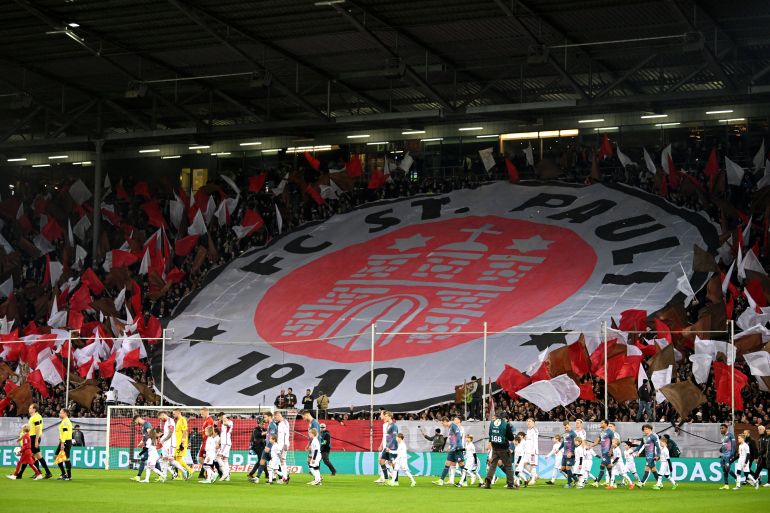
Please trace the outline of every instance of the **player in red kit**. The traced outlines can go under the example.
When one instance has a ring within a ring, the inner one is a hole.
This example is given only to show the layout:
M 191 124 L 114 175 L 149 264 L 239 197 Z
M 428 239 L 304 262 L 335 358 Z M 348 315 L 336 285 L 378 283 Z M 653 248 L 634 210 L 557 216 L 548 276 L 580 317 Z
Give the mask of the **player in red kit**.
M 205 458 L 205 450 L 207 437 L 206 430 L 209 426 L 214 427 L 214 419 L 210 416 L 209 411 L 207 407 L 202 407 L 200 410 L 200 415 L 203 421 L 203 425 L 201 431 L 203 433 L 201 445 L 198 455 L 198 460 L 201 465 L 201 469 L 199 475 L 200 480 L 205 478 L 205 472 L 202 466 Z
M 34 465 L 35 461 L 33 457 L 31 440 L 30 435 L 30 426 L 26 423 L 22 429 L 22 433 L 19 439 L 21 443 L 19 458 L 14 474 L 8 475 L 7 478 L 16 480 L 17 479 L 21 479 L 25 470 L 28 465 L 32 468 L 36 475 L 35 480 L 43 480 L 43 475 Z

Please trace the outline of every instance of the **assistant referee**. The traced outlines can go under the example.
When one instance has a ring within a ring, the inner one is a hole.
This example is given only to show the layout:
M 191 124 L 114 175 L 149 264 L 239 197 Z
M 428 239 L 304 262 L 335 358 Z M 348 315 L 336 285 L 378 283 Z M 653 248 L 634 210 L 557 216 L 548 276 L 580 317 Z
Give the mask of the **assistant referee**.
M 43 419 L 38 411 L 38 407 L 36 403 L 32 403 L 29 407 L 28 413 L 29 411 L 30 419 L 29 424 L 31 429 L 30 431 L 31 449 L 33 457 L 35 460 L 35 465 L 40 470 L 41 465 L 45 474 L 43 479 L 50 479 L 52 475 L 49 469 L 46 461 L 41 451 L 41 446 L 43 430 Z
M 56 452 L 58 465 L 62 475 L 57 480 L 67 481 L 71 480 L 71 476 L 72 466 L 70 456 L 72 445 L 72 434 L 73 432 L 72 423 L 69 417 L 69 410 L 62 408 L 59 413 L 61 421 L 59 425 L 59 444 Z M 63 461 L 58 457 L 62 451 L 65 457 Z

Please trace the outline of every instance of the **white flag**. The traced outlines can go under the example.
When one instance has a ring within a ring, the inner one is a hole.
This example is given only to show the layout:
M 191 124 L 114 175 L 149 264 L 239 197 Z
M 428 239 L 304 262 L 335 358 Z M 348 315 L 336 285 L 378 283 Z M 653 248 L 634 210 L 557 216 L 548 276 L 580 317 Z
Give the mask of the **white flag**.
M 169 213 L 171 221 L 173 225 L 176 229 L 179 229 L 184 213 L 185 208 L 184 204 L 180 201 L 176 200 L 171 200 L 169 203 Z
M 757 182 L 757 189 L 762 189 L 762 188 L 770 185 L 770 160 L 768 160 L 765 165 L 764 170 L 764 174 L 762 178 Z
M 766 153 L 765 150 L 765 142 L 763 138 L 760 148 L 753 158 L 754 170 L 757 171 L 763 168 L 765 164 Z
M 651 381 L 656 391 L 656 399 L 658 404 L 665 402 L 666 400 L 665 396 L 658 390 L 666 385 L 670 384 L 672 380 L 672 376 L 673 366 L 669 366 L 665 369 L 652 372 Z
M 739 276 L 742 274 L 745 278 L 746 274 L 746 271 L 753 271 L 759 273 L 763 275 L 767 275 L 767 273 L 757 258 L 752 249 L 748 249 L 746 253 L 742 260 L 739 264 L 742 268 L 742 272 L 739 272 Z
M 412 165 L 414 161 L 413 157 L 411 156 L 409 152 L 406 153 L 406 154 L 399 165 L 400 168 L 406 172 L 408 172 L 412 166 Z
M 238 195 L 240 194 L 240 190 L 239 188 L 231 178 L 225 175 L 220 175 L 223 181 L 224 181 L 232 188 L 234 192 Z
M 204 217 L 206 225 L 210 223 L 213 216 L 216 210 L 216 205 L 213 196 L 209 196 L 206 209 L 204 213 Z
M 73 267 L 80 268 L 84 262 L 84 261 L 87 256 L 87 251 L 78 244 L 75 249 L 75 258 L 74 262 Z
M 0 236 L 0 247 L 2 247 L 6 254 L 11 254 L 9 253 L 13 252 L 13 248 L 10 244 L 1 233 Z
M 207 233 L 207 228 L 200 210 L 198 210 L 194 218 L 193 222 L 188 228 L 188 235 L 203 235 Z
M 139 390 L 134 385 L 134 380 L 119 372 L 116 372 L 113 377 L 110 387 L 116 392 L 116 399 L 118 403 L 133 405 L 136 403 L 136 399 L 139 394 Z
M 580 388 L 575 383 L 566 373 L 550 380 L 537 381 L 518 391 L 517 394 L 526 400 L 534 404 L 543 411 L 549 411 L 558 406 L 567 406 L 576 400 L 580 394 Z
M 106 172 L 105 175 L 103 185 L 104 190 L 102 194 L 106 196 L 111 190 L 111 183 L 108 172 L 107 174 Z
M 54 297 L 52 308 L 47 324 L 50 328 L 61 328 L 66 326 L 67 314 L 67 310 L 59 311 L 56 297 Z
M 746 280 L 745 270 L 743 266 L 742 248 L 739 246 L 738 250 L 737 259 L 738 266 L 737 269 L 737 274 L 738 280 L 742 282 Z
M 38 250 L 44 255 L 51 252 L 55 250 L 55 247 L 44 237 L 40 234 L 37 234 L 33 239 L 33 243 Z
M 52 288 L 55 288 L 56 284 L 61 276 L 63 271 L 63 266 L 60 262 L 54 261 L 50 261 L 49 269 L 50 279 L 50 284 Z
M 661 167 L 666 174 L 670 174 L 671 170 L 669 166 L 669 160 L 672 154 L 672 147 L 670 143 L 669 145 L 664 148 L 661 153 Z
M 493 148 L 489 147 L 481 150 L 478 152 L 486 171 L 488 171 L 496 165 L 493 155 Z
M 727 179 L 729 185 L 739 186 L 741 183 L 745 172 L 743 168 L 731 160 L 727 157 L 725 157 L 725 163 Z
M 625 167 L 632 165 L 636 165 L 635 164 L 627 155 L 622 152 L 618 144 L 617 147 L 617 154 L 618 158 L 620 161 L 622 166 Z
M 52 358 L 56 358 L 56 356 L 51 356 L 38 362 L 37 370 L 40 371 L 45 382 L 52 386 L 60 385 L 63 381 L 62 377 L 59 371 L 52 361 Z
M 639 372 L 637 378 L 637 389 L 640 389 L 643 385 L 645 381 L 649 381 L 647 374 L 642 365 L 640 365 L 639 368 Z
M 13 277 L 11 274 L 7 280 L 0 284 L 0 298 L 8 298 L 13 291 Z
M 227 201 L 221 201 L 219 206 L 216 211 L 214 215 L 218 220 L 218 225 L 221 227 L 225 225 L 227 221 L 228 216 L 227 207 Z
M 743 330 L 748 329 L 758 324 L 764 325 L 768 322 L 770 322 L 770 307 L 760 307 L 758 313 L 756 309 L 746 308 L 737 319 L 736 324 Z
M 657 171 L 653 160 L 650 155 L 647 151 L 646 148 L 643 148 L 643 153 L 646 166 L 647 170 L 652 174 L 655 175 Z
M 770 376 L 770 353 L 766 351 L 757 351 L 759 352 L 748 353 L 744 355 L 745 360 L 749 367 L 752 375 L 759 377 L 765 377 Z
M 753 220 L 753 216 L 751 216 L 744 229 L 742 233 L 743 242 L 741 246 L 745 248 L 748 247 L 752 222 Z
M 527 148 L 524 149 L 524 151 L 528 165 L 534 167 L 534 158 L 533 149 L 531 145 L 531 143 L 529 143 Z
M 92 197 L 92 194 L 86 185 L 82 182 L 83 181 L 79 179 L 71 185 L 69 189 L 69 193 L 75 203 L 81 205 L 87 201 Z
M 281 181 L 277 186 L 273 188 L 273 194 L 276 196 L 282 194 L 288 182 L 288 178 L 289 174 L 287 172 L 283 177 Z
M 75 245 L 73 232 L 70 219 L 68 218 L 67 222 L 68 226 L 68 230 L 67 234 L 68 238 L 68 242 L 71 247 L 74 247 Z
M 283 221 L 281 213 L 277 203 L 275 205 L 276 216 L 276 220 L 278 232 L 280 234 L 282 233 Z
M 689 356 L 690 363 L 692 361 L 692 373 L 697 383 L 702 384 L 706 383 L 708 380 L 713 359 L 712 357 L 706 354 L 693 354 Z
M 114 303 L 115 309 L 119 311 L 121 309 L 122 309 L 125 301 L 126 289 L 126 287 L 123 287 L 116 298 L 114 299 Z
M 78 237 L 79 240 L 85 242 L 86 240 L 86 232 L 91 226 L 91 222 L 87 216 L 83 216 L 75 225 L 73 229 L 74 234 Z
M 685 295 L 685 307 L 688 307 L 691 302 L 695 297 L 695 293 L 693 290 L 686 273 L 681 263 L 679 264 L 683 274 L 677 280 L 677 289 Z

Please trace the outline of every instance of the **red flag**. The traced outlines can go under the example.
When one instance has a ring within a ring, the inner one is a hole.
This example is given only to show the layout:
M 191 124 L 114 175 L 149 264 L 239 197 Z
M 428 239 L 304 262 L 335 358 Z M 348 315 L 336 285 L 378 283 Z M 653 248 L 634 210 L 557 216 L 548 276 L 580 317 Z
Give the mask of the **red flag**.
M 763 289 L 761 280 L 755 277 L 748 281 L 746 285 L 746 288 L 748 292 L 757 304 L 757 307 L 764 307 L 768 306 L 768 302 Z
M 672 343 L 672 338 L 669 326 L 657 318 L 653 319 L 654 324 L 654 328 L 657 333 L 655 338 L 660 339 L 662 338 L 666 340 L 670 343 Z
M 98 363 L 100 377 L 104 379 L 108 379 L 112 378 L 115 372 L 115 365 L 116 353 L 112 353 L 109 358 L 103 361 Z
M 605 133 L 600 147 L 599 154 L 599 158 L 607 158 L 612 157 L 613 153 L 613 149 L 611 145 L 607 134 Z
M 133 253 L 126 251 L 117 249 L 112 251 L 112 268 L 119 268 L 128 267 L 134 264 L 139 261 L 141 257 Z
M 130 198 L 125 189 L 122 183 L 122 181 L 120 181 L 116 186 L 116 195 L 119 200 L 126 201 L 130 201 Z
M 717 156 L 716 150 L 715 148 L 711 150 L 707 164 L 704 170 L 704 174 L 709 178 L 709 189 L 713 191 L 715 183 L 720 171 Z
M 40 370 L 36 369 L 28 374 L 26 380 L 32 387 L 40 393 L 42 397 L 48 398 L 50 395 L 46 384 Z
M 47 240 L 52 241 L 62 238 L 63 232 L 61 228 L 55 218 L 49 217 L 46 225 L 41 229 L 41 233 Z
M 4 387 L 4 392 L 7 397 L 12 391 L 18 387 L 18 385 L 9 379 L 8 378 L 5 382 Z
M 619 370 L 615 376 L 615 381 L 626 377 L 632 377 L 636 379 L 638 376 L 641 363 L 644 357 L 643 355 L 625 355 L 623 365 Z
M 591 371 L 595 376 L 598 370 L 604 368 L 604 341 L 590 354 L 591 367 Z M 625 346 L 622 348 L 616 348 L 617 343 L 617 339 L 610 339 L 607 343 L 607 356 L 608 360 L 620 353 L 625 353 Z M 603 371 L 601 377 L 603 380 Z
M 619 330 L 628 332 L 631 331 L 645 331 L 646 327 L 647 314 L 646 310 L 630 309 L 622 312 L 619 325 Z
M 580 391 L 579 399 L 590 401 L 595 401 L 596 399 L 593 389 L 593 385 L 590 381 L 588 382 L 582 383 L 579 385 Z
M 94 357 L 91 357 L 87 362 L 83 364 L 78 367 L 78 373 L 80 377 L 86 379 L 90 379 L 91 369 L 93 365 L 94 361 Z
M 92 301 L 89 290 L 87 285 L 81 285 L 75 292 L 71 297 L 69 301 L 69 307 L 70 311 L 76 311 L 80 312 L 88 308 Z
M 668 180 L 667 175 L 663 174 L 661 175 L 659 195 L 665 198 L 668 196 Z
M 532 383 L 543 380 L 548 380 L 552 377 L 549 372 L 548 366 L 547 364 L 548 360 L 546 358 L 539 367 L 530 377 Z
M 517 391 L 527 386 L 531 383 L 531 379 L 516 369 L 506 364 L 503 371 L 496 381 L 497 384 L 512 398 L 517 398 Z
M 141 181 L 136 183 L 133 189 L 134 195 L 150 199 L 151 195 L 150 190 L 148 185 L 146 181 Z
M 101 295 L 104 290 L 104 286 L 91 268 L 87 268 L 84 272 L 81 278 L 82 284 L 86 285 L 91 292 L 96 295 Z
M 578 376 L 582 376 L 590 372 L 590 361 L 584 344 L 581 340 L 569 345 L 569 351 L 571 362 L 572 371 Z
M 242 227 L 246 227 L 253 226 L 253 227 L 245 236 L 249 235 L 258 231 L 264 226 L 264 221 L 261 215 L 256 211 L 251 209 L 247 209 L 242 219 L 241 224 Z
M 644 357 L 649 357 L 654 356 L 657 352 L 657 343 L 647 344 L 640 341 L 636 341 L 634 345 L 641 350 Z
M 42 282 L 43 286 L 46 287 L 51 285 L 50 262 L 50 258 L 49 254 L 46 254 L 45 259 L 46 259 L 45 264 L 44 274 Z
M 731 367 L 722 362 L 718 361 L 713 361 L 714 377 L 714 381 L 716 389 L 716 403 L 723 404 L 730 406 L 732 404 L 731 397 Z M 735 369 L 734 401 L 735 409 L 741 411 L 744 409 L 743 400 L 741 392 L 748 382 L 747 376 L 739 370 Z
M 162 327 L 158 318 L 152 315 L 150 315 L 149 319 L 146 324 L 146 325 L 138 329 L 142 338 L 146 340 L 150 345 L 156 344 L 161 342 L 162 332 Z
M 361 163 L 359 156 L 354 154 L 346 164 L 346 170 L 348 175 L 352 177 L 359 177 L 363 175 L 363 171 Z
M 179 283 L 185 277 L 186 273 L 175 267 L 170 271 L 169 271 L 166 277 L 166 280 L 171 283 Z
M 378 169 L 374 169 L 371 173 L 367 188 L 371 190 L 376 190 L 383 186 L 386 181 L 386 178 L 382 170 Z
M 69 310 L 67 320 L 67 327 L 73 330 L 80 330 L 82 326 L 84 321 L 84 317 L 80 311 L 76 310 Z
M 674 165 L 671 155 L 668 155 L 669 180 L 669 181 L 672 188 L 677 189 L 680 184 L 680 179 L 679 172 Z
M 147 369 L 146 365 L 141 362 L 140 357 L 140 349 L 138 347 L 134 349 L 125 353 L 122 362 L 122 369 L 136 367 L 145 370 Z
M 139 286 L 136 281 L 132 280 L 131 283 L 131 298 L 130 302 L 135 316 L 141 316 L 142 312 L 142 307 L 141 290 Z
M 266 179 L 266 174 L 263 173 L 255 176 L 249 176 L 248 181 L 248 191 L 253 193 L 257 193 L 261 191 L 265 183 Z
M 314 201 L 317 205 L 321 205 L 325 203 L 325 201 L 318 192 L 312 184 L 307 184 L 306 191 L 308 194 Z
M 519 173 L 517 167 L 509 160 L 511 159 L 506 158 L 505 161 L 506 166 L 509 177 L 510 183 L 517 183 L 519 180 Z
M 167 224 L 163 215 L 160 208 L 159 204 L 157 200 L 153 200 L 142 203 L 142 208 L 147 215 L 149 224 L 158 228 L 167 228 Z
M 182 238 L 175 241 L 174 248 L 176 255 L 182 257 L 186 256 L 197 246 L 200 235 L 191 235 Z
M 313 156 L 312 154 L 305 150 L 304 155 L 304 156 L 309 165 L 315 170 L 318 171 L 320 168 L 320 161 Z

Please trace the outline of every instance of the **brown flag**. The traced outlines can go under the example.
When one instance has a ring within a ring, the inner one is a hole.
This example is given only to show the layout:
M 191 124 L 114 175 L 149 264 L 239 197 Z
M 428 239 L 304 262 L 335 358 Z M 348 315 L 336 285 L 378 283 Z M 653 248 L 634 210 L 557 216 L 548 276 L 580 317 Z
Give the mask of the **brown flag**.
M 563 374 L 572 374 L 572 369 L 571 356 L 569 346 L 563 346 L 549 353 L 547 363 L 550 377 L 553 378 Z
M 694 272 L 718 272 L 719 270 L 714 257 L 705 250 L 701 248 L 696 244 L 693 245 L 693 258 L 692 267 Z
M 682 302 L 670 304 L 657 312 L 656 317 L 668 325 L 672 331 L 678 331 L 688 325 L 687 316 L 686 311 Z
M 142 383 L 137 382 L 133 382 L 134 387 L 138 390 L 144 399 L 147 404 L 155 404 L 160 402 L 160 396 L 156 394 L 152 388 Z
M 0 362 L 0 384 L 4 383 L 10 376 L 16 376 L 16 374 L 5 362 Z
M 710 332 L 712 325 L 712 317 L 710 311 L 705 308 L 700 311 L 699 319 L 693 324 L 683 329 L 682 338 L 693 344 L 696 336 L 702 339 L 708 339 L 712 338 Z
M 607 385 L 609 394 L 620 404 L 629 401 L 636 400 L 638 399 L 637 378 L 634 376 L 629 376 L 612 382 Z
M 94 301 L 90 304 L 94 309 L 101 312 L 106 316 L 118 317 L 120 315 L 115 308 L 114 300 L 110 298 L 101 298 Z
M 655 371 L 663 370 L 670 366 L 673 366 L 672 373 L 676 373 L 676 364 L 673 344 L 669 344 L 657 352 L 648 362 L 649 372 L 650 376 Z
M 197 273 L 205 262 L 208 252 L 206 249 L 201 246 L 198 246 L 196 252 L 193 263 L 191 269 L 191 273 Z
M 131 278 L 131 272 L 126 268 L 112 268 L 105 278 L 104 283 L 105 286 L 119 290 L 128 286 Z
M 718 304 L 722 304 L 724 300 L 721 287 L 721 281 L 719 275 L 717 274 L 710 279 L 707 283 L 706 292 L 706 297 L 711 303 Z M 724 310 L 724 304 L 723 307 Z
M 26 381 L 8 394 L 8 397 L 15 403 L 17 415 L 26 415 L 30 406 L 33 401 L 30 386 Z
M 90 384 L 84 384 L 79 387 L 71 391 L 69 395 L 71 400 L 75 401 L 81 407 L 90 409 L 95 399 L 100 393 L 100 387 Z
M 735 335 L 734 341 L 736 352 L 736 358 L 740 358 L 744 354 L 758 351 L 763 348 L 762 336 L 761 333 L 753 333 L 742 337 Z
M 690 381 L 688 380 L 663 386 L 659 390 L 666 398 L 683 419 L 687 418 L 693 410 L 705 403 L 707 399 L 700 389 Z

